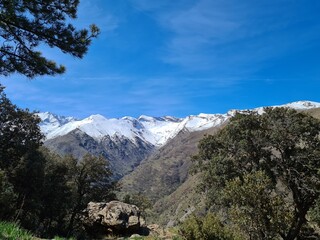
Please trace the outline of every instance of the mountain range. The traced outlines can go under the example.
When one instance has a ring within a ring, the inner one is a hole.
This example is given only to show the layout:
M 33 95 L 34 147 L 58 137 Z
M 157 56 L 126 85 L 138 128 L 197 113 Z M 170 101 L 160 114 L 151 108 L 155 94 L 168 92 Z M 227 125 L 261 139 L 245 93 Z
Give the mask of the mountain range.
M 93 115 L 81 120 L 71 117 L 60 116 L 47 112 L 38 114 L 42 121 L 40 124 L 41 131 L 45 134 L 47 140 L 53 139 L 62 136 L 66 135 L 73 131 L 78 130 L 97 140 L 101 140 L 107 136 L 114 138 L 126 138 L 133 142 L 135 142 L 137 138 L 145 142 L 145 143 L 160 147 L 166 144 L 170 139 L 174 138 L 177 134 L 183 130 L 187 130 L 191 132 L 200 131 L 221 125 L 234 115 L 235 111 L 242 111 L 240 110 L 231 110 L 224 114 L 207 114 L 191 115 L 184 118 L 178 118 L 169 116 L 161 117 L 152 117 L 143 115 L 138 118 L 129 117 L 117 118 L 113 118 L 109 119 L 99 114 Z M 320 103 L 308 101 L 301 101 L 273 107 L 288 107 L 296 109 L 308 109 L 320 107 Z M 264 107 L 260 107 L 252 110 L 260 112 Z
M 152 154 L 154 150 L 162 147 L 183 132 L 198 132 L 221 126 L 239 110 L 231 110 L 224 114 L 207 114 L 191 115 L 184 118 L 178 118 L 169 116 L 161 117 L 152 117 L 143 115 L 138 118 L 131 117 L 115 118 L 107 118 L 98 114 L 90 116 L 81 120 L 74 117 L 68 117 L 60 116 L 47 112 L 37 114 L 41 119 L 40 127 L 45 137 L 45 145 L 54 151 L 60 154 L 70 154 L 80 158 L 87 153 L 98 155 L 102 155 L 108 159 L 117 179 L 122 177 L 139 165 L 141 161 Z M 320 103 L 308 101 L 300 101 L 282 105 L 280 107 L 290 107 L 296 109 L 308 109 L 320 107 Z M 261 107 L 252 110 L 261 112 L 263 108 Z
M 120 180 L 122 191 L 119 196 L 122 197 L 126 194 L 142 194 L 150 199 L 153 204 L 154 222 L 169 226 L 178 222 L 196 209 L 205 209 L 203 198 L 196 190 L 199 179 L 195 176 L 189 174 L 189 170 L 192 164 L 191 156 L 196 154 L 198 142 L 202 139 L 205 134 L 214 134 L 221 128 L 225 126 L 230 118 L 237 112 L 244 112 L 248 110 L 231 110 L 224 114 L 201 114 L 194 116 L 188 116 L 184 118 L 168 117 L 156 117 L 142 116 L 138 118 L 128 117 L 107 119 L 101 115 L 93 115 L 81 120 L 71 117 L 58 116 L 51 113 L 37 113 L 41 119 L 40 128 L 46 137 L 44 145 L 59 154 L 71 154 L 79 158 L 87 153 L 104 156 L 110 163 L 115 179 Z M 320 118 L 320 103 L 308 101 L 301 101 L 272 107 L 288 107 L 301 111 L 305 111 L 314 116 Z M 263 114 L 263 106 L 251 110 Z

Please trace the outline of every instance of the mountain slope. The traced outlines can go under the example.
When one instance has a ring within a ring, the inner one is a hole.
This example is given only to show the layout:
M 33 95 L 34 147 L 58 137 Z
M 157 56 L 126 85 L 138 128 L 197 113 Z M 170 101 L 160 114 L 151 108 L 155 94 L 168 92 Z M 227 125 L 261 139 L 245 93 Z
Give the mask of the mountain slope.
M 197 187 L 200 181 L 197 175 L 193 176 L 188 174 L 191 164 L 191 156 L 197 154 L 197 147 L 198 143 L 205 134 L 214 134 L 225 125 L 221 125 L 218 127 L 214 127 L 203 131 L 195 132 L 185 132 L 181 133 L 156 152 L 152 156 L 145 160 L 131 173 L 124 177 L 121 181 L 124 193 L 142 193 L 153 201 L 153 211 L 155 215 L 152 220 L 164 225 L 171 225 L 177 223 L 193 211 L 205 211 L 204 197 L 197 191 Z M 320 108 L 314 108 L 309 106 L 305 108 L 299 105 L 298 111 L 302 111 L 320 119 Z
M 138 138 L 133 141 L 123 137 L 113 136 L 115 137 L 105 136 L 98 141 L 79 129 L 75 129 L 67 134 L 45 141 L 44 145 L 53 151 L 61 155 L 71 154 L 80 160 L 85 154 L 89 153 L 95 155 L 101 155 L 109 161 L 115 179 L 119 179 L 133 170 L 141 161 L 151 154 L 154 148 L 154 146 L 145 142 Z
M 42 131 L 46 136 L 45 145 L 54 151 L 60 154 L 71 154 L 79 158 L 88 153 L 96 155 L 102 155 L 109 160 L 116 179 L 119 179 L 131 172 L 138 166 L 139 168 L 123 180 L 125 190 L 129 192 L 147 192 L 147 195 L 155 201 L 164 196 L 170 195 L 184 183 L 188 177 L 188 170 L 190 166 L 190 160 L 189 156 L 195 154 L 198 141 L 202 138 L 204 133 L 210 133 L 225 124 L 231 116 L 233 116 L 237 110 L 233 110 L 225 114 L 201 114 L 184 118 L 164 117 L 154 117 L 142 116 L 138 118 L 128 117 L 108 119 L 100 115 L 93 115 L 80 121 L 71 117 L 62 117 L 48 113 L 38 113 L 42 121 L 40 125 Z M 288 104 L 281 106 L 292 107 L 298 109 L 313 109 L 320 106 L 320 103 L 305 101 L 301 101 Z M 263 108 L 257 108 L 256 111 L 261 112 Z M 144 163 L 139 166 L 142 160 Z
M 62 155 L 71 154 L 80 159 L 86 153 L 104 156 L 110 163 L 116 179 L 119 179 L 130 172 L 137 166 L 156 149 L 160 148 L 181 133 L 185 131 L 191 132 L 209 128 L 224 123 L 230 116 L 227 114 L 223 115 L 219 114 L 201 114 L 197 116 L 189 116 L 184 119 L 169 117 L 156 118 L 154 117 L 142 116 L 137 119 L 130 117 L 126 117 L 119 119 L 108 119 L 100 115 L 93 115 L 82 120 L 77 120 L 72 118 L 59 117 L 53 114 L 45 113 L 39 115 L 43 120 L 40 126 L 43 132 L 46 136 L 45 146 L 54 151 Z
M 154 117 L 142 116 L 137 119 L 130 117 L 125 117 L 118 119 L 108 119 L 99 114 L 91 116 L 82 120 L 77 120 L 73 118 L 59 117 L 49 113 L 40 113 L 39 115 L 42 120 L 40 125 L 42 132 L 46 135 L 46 139 L 48 140 L 63 136 L 75 130 L 80 130 L 96 140 L 101 140 L 106 136 L 118 138 L 120 137 L 126 138 L 134 142 L 138 138 L 147 143 L 160 147 L 164 145 L 171 139 L 184 129 L 191 131 L 198 131 L 219 125 L 229 118 L 229 114 L 200 114 L 196 116 L 189 116 L 183 119 L 171 117 Z
M 211 128 L 211 129 L 198 132 L 190 132 L 186 130 L 181 132 L 173 139 L 169 141 L 166 145 L 161 148 L 156 150 L 151 156 L 141 162 L 141 164 L 131 173 L 123 178 L 121 181 L 124 192 L 133 193 L 142 193 L 154 201 L 165 195 L 167 195 L 171 193 L 187 179 L 189 173 L 188 173 L 191 163 L 191 155 L 196 152 L 198 142 L 202 139 L 205 134 L 212 134 L 216 132 L 218 128 Z
M 175 138 L 168 142 L 169 143 L 157 150 L 148 158 L 142 161 L 140 165 L 132 172 L 121 179 L 122 195 L 127 194 L 135 194 L 140 193 L 147 197 L 154 203 L 153 208 L 154 215 L 151 220 L 162 225 L 174 224 L 191 209 L 196 205 L 198 211 L 204 208 L 204 203 L 203 198 L 196 191 L 199 182 L 197 176 L 190 175 L 189 171 L 192 164 L 191 160 L 191 156 L 196 154 L 199 141 L 207 134 L 214 134 L 225 125 L 221 125 L 218 127 L 214 127 L 206 130 L 195 132 L 184 131 L 179 133 Z

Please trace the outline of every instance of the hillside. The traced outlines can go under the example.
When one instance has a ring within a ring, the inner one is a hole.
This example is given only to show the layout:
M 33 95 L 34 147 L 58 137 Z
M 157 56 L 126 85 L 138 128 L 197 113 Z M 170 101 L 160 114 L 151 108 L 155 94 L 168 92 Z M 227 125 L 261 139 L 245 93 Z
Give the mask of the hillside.
M 199 140 L 206 134 L 214 134 L 219 128 L 215 127 L 204 131 L 196 132 L 190 132 L 186 130 L 179 133 L 175 138 L 171 140 L 164 146 L 156 151 L 148 158 L 141 162 L 141 164 L 131 173 L 124 177 L 121 181 L 123 185 L 123 191 L 128 192 L 141 192 L 153 200 L 155 200 L 162 196 L 170 194 L 188 178 L 189 174 L 188 172 L 191 165 L 191 157 L 196 151 Z
M 114 137 L 106 136 L 99 140 L 96 139 L 79 130 L 74 130 L 65 135 L 56 137 L 56 138 L 48 140 L 43 144 L 53 151 L 61 155 L 65 155 L 70 154 L 80 159 L 86 154 L 89 153 L 97 156 L 101 155 L 107 159 L 108 159 L 115 179 L 120 179 L 126 174 L 132 171 L 141 161 L 151 154 L 154 148 L 154 146 L 145 142 L 138 138 L 134 141 L 121 137 Z
M 57 153 L 61 155 L 71 154 L 78 158 L 82 158 L 87 153 L 104 156 L 110 162 L 111 168 L 115 175 L 115 179 L 119 179 L 132 171 L 144 159 L 151 155 L 153 151 L 166 145 L 185 131 L 190 133 L 200 131 L 223 124 L 230 116 L 229 114 L 200 114 L 196 116 L 189 116 L 185 118 L 140 116 L 139 118 L 125 117 L 117 119 L 113 118 L 109 119 L 99 115 L 93 115 L 81 120 L 78 120 L 72 117 L 61 117 L 48 112 L 38 114 L 42 120 L 40 127 L 46 137 L 45 146 Z M 175 176 L 176 172 L 171 174 Z
M 182 220 L 193 211 L 200 212 L 205 210 L 204 196 L 198 190 L 199 176 L 189 174 L 191 164 L 191 156 L 197 154 L 197 146 L 199 142 L 205 134 L 214 134 L 223 126 L 211 128 L 205 131 L 197 132 L 183 132 L 173 139 L 166 145 L 160 149 L 153 155 L 144 161 L 131 173 L 126 176 L 121 180 L 122 186 L 122 191 L 128 193 L 141 193 L 150 198 L 154 202 L 152 220 L 164 226 L 172 226 Z M 320 108 L 314 108 L 312 109 L 298 109 L 298 111 L 305 112 L 316 118 L 320 119 Z
M 153 204 L 153 217 L 155 221 L 164 225 L 171 225 L 176 223 L 182 218 L 194 211 L 201 211 L 205 208 L 203 198 L 197 191 L 197 186 L 199 181 L 198 176 L 190 176 L 189 171 L 192 163 L 191 156 L 197 153 L 197 145 L 205 134 L 214 134 L 221 128 L 236 111 L 231 111 L 225 114 L 201 114 L 197 116 L 189 116 L 183 119 L 171 117 L 157 118 L 142 116 L 137 119 L 127 117 L 120 119 L 107 119 L 96 115 L 83 120 L 59 117 L 47 114 L 48 120 L 43 122 L 42 128 L 48 137 L 44 144 L 59 154 L 72 154 L 80 159 L 84 154 L 89 153 L 96 155 L 102 155 L 109 161 L 117 179 L 121 179 L 122 192 L 118 195 L 120 199 L 126 194 L 142 194 L 150 199 Z M 312 102 L 301 101 L 284 105 L 282 106 L 294 108 L 300 111 L 305 111 L 315 117 L 320 118 L 320 104 Z M 262 108 L 256 108 L 255 111 L 262 112 Z M 156 144 L 154 139 L 158 139 Z

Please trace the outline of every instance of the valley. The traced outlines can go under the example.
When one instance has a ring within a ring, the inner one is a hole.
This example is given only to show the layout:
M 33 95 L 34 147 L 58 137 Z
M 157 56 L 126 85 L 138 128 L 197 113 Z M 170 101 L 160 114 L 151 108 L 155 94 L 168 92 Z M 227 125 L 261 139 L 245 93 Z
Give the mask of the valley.
M 59 154 L 71 154 L 79 158 L 88 153 L 95 155 L 101 155 L 109 161 L 115 179 L 120 180 L 121 192 L 117 195 L 120 200 L 127 194 L 141 194 L 149 199 L 153 206 L 148 221 L 158 223 L 164 226 L 173 226 L 182 221 L 193 212 L 205 212 L 206 207 L 204 202 L 205 196 L 198 191 L 199 179 L 197 175 L 190 175 L 190 169 L 192 165 L 191 157 L 197 153 L 197 146 L 199 142 L 205 135 L 214 134 L 228 123 L 228 119 L 233 116 L 236 110 L 232 110 L 225 114 L 201 114 L 197 116 L 189 116 L 185 118 L 165 117 L 159 118 L 143 116 L 137 119 L 130 117 L 118 119 L 107 119 L 99 115 L 92 116 L 80 121 L 72 117 L 66 118 L 47 113 L 38 114 L 42 120 L 40 126 L 47 139 L 44 146 Z M 301 101 L 288 104 L 281 106 L 293 108 L 300 111 L 306 111 L 312 115 L 319 118 L 319 111 L 320 103 Z M 257 108 L 253 110 L 261 114 L 264 108 Z M 238 110 L 244 112 L 246 110 Z

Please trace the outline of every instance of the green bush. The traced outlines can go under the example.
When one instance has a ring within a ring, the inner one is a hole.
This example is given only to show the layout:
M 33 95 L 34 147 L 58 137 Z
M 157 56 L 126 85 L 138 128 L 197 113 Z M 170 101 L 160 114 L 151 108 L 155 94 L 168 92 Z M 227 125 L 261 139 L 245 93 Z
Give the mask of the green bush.
M 218 217 L 212 213 L 208 213 L 205 217 L 192 216 L 180 225 L 180 234 L 184 239 L 189 240 L 239 240 L 243 239 L 240 234 L 236 233 L 222 223 Z

